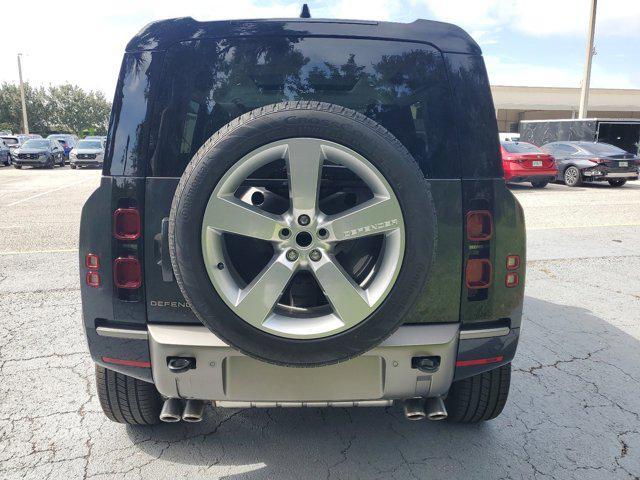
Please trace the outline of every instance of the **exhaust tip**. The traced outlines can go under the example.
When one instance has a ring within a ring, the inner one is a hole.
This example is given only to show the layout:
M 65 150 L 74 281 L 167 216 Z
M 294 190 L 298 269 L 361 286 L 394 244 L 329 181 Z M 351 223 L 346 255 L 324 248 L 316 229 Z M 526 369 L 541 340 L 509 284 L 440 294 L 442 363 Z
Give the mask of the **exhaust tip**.
M 425 404 L 425 409 L 427 418 L 432 421 L 439 421 L 444 420 L 448 417 L 448 413 L 442 397 L 432 397 L 426 399 Z
M 162 422 L 170 423 L 174 423 L 179 422 L 182 418 L 183 405 L 181 400 L 177 398 L 170 398 L 165 401 L 163 406 L 159 417 Z
M 200 400 L 187 400 L 184 410 L 182 414 L 182 420 L 186 422 L 192 423 L 196 423 L 202 421 L 203 417 L 204 407 L 204 402 Z
M 421 397 L 416 397 L 405 399 L 404 404 L 404 412 L 405 418 L 411 421 L 417 421 L 425 419 L 426 415 L 424 407 L 424 399 Z

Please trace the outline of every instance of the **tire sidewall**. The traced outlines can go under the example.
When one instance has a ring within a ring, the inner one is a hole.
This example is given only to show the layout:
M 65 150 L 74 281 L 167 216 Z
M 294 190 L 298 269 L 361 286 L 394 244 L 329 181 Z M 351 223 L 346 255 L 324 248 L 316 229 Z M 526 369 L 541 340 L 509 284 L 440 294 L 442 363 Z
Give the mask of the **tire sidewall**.
M 398 328 L 413 305 L 428 276 L 434 252 L 437 231 L 434 206 L 427 183 L 408 151 L 389 133 L 370 119 L 343 108 L 315 103 L 313 108 L 296 105 L 263 107 L 258 114 L 251 112 L 234 121 L 206 142 L 188 166 L 177 188 L 172 207 L 169 226 L 170 251 L 176 278 L 185 297 L 200 320 L 219 337 L 246 354 L 267 362 L 291 366 L 315 366 L 331 364 L 354 357 L 376 346 Z M 300 340 L 276 336 L 252 326 L 236 315 L 220 297 L 210 281 L 202 255 L 201 226 L 205 208 L 214 188 L 225 173 L 239 160 L 252 151 L 271 142 L 296 137 L 318 138 L 338 143 L 352 149 L 364 157 L 378 169 L 391 185 L 403 211 L 405 230 L 405 249 L 403 263 L 393 288 L 374 313 L 351 329 L 325 338 Z

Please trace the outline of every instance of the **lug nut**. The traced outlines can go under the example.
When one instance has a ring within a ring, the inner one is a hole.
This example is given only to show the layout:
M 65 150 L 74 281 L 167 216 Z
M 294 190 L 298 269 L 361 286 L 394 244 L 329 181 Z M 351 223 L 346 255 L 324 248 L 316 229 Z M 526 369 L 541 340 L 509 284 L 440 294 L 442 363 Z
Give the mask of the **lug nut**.
M 312 261 L 318 261 L 320 260 L 322 255 L 320 251 L 316 249 L 315 249 L 310 252 L 309 257 Z
M 298 254 L 296 250 L 290 249 L 292 250 L 287 251 L 286 256 L 287 259 L 292 262 L 297 260 L 298 258 Z
M 305 226 L 309 225 L 310 221 L 310 217 L 308 215 L 304 214 L 298 217 L 298 223 L 303 226 Z
M 282 239 L 284 239 L 288 238 L 291 234 L 291 232 L 289 228 L 282 228 L 279 233 L 279 237 Z

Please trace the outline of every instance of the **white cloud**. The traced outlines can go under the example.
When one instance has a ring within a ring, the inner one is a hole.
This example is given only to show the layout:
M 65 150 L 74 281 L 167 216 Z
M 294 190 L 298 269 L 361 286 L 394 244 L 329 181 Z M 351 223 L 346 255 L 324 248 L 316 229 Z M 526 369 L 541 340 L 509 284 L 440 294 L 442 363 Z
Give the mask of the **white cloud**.
M 455 23 L 469 30 L 485 30 L 500 27 L 508 28 L 532 36 L 585 36 L 587 28 L 590 0 L 427 0 L 413 0 L 414 4 L 424 4 L 433 14 L 435 19 Z M 604 0 L 598 4 L 596 20 L 596 36 L 640 36 L 640 0 Z
M 496 85 L 561 87 L 579 87 L 581 84 L 583 71 L 581 66 L 577 65 L 557 66 L 538 65 L 491 55 L 484 55 L 485 62 L 491 84 Z M 604 69 L 594 63 L 592 68 L 591 87 L 596 88 L 637 88 L 639 81 L 631 75 L 614 72 Z

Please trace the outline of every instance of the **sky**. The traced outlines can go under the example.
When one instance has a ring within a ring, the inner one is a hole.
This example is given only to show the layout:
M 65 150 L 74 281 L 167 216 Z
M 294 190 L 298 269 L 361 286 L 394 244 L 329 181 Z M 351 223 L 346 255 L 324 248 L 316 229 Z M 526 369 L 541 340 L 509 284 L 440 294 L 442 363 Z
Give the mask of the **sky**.
M 23 0 L 20 12 L 2 21 L 0 82 L 18 82 L 16 54 L 23 53 L 23 78 L 36 86 L 69 82 L 90 90 L 101 90 L 108 98 L 112 98 L 125 45 L 146 23 L 160 19 L 189 16 L 201 21 L 222 19 L 298 17 L 302 3 L 285 0 L 115 0 L 91 2 L 72 0 Z M 308 4 L 313 18 L 339 18 L 407 22 L 422 18 L 454 23 L 466 29 L 481 46 L 491 83 L 496 85 L 580 87 L 583 72 L 590 0 L 309 0 Z M 640 0 L 599 0 L 591 86 L 603 88 L 640 88 Z

